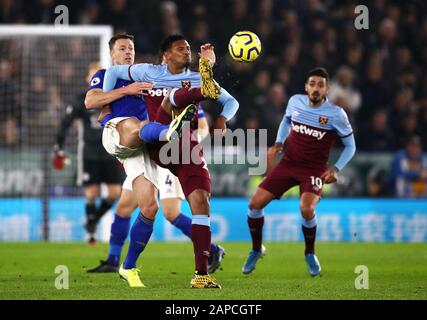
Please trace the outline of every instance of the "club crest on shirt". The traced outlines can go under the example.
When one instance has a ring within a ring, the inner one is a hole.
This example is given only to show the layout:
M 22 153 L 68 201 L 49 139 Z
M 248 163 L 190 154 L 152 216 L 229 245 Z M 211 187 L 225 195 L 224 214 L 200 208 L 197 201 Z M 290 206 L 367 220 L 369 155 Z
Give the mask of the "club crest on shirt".
M 93 78 L 90 84 L 91 86 L 98 85 L 101 81 L 99 77 L 94 77 L 96 78 Z
M 183 80 L 181 81 L 182 85 L 182 88 L 191 88 L 191 81 L 187 80 Z
M 319 122 L 321 125 L 325 125 L 327 124 L 329 119 L 325 116 L 319 116 Z

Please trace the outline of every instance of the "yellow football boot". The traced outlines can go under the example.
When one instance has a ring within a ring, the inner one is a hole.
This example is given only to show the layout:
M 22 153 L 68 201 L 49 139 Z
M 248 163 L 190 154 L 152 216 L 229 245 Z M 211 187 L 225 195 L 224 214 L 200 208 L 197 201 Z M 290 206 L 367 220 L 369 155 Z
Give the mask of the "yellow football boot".
M 145 287 L 145 286 L 141 281 L 139 277 L 140 270 L 136 268 L 128 269 L 124 269 L 122 264 L 118 272 L 120 276 L 123 280 L 127 281 L 130 287 Z
M 221 289 L 221 286 L 219 285 L 214 277 L 208 274 L 209 275 L 201 275 L 195 274 L 192 279 L 190 283 L 191 288 L 200 288 L 198 289 L 207 288 L 217 288 Z
M 193 104 L 190 104 L 177 116 L 172 120 L 169 126 L 169 128 L 166 134 L 166 138 L 168 142 L 170 142 L 175 139 L 177 139 L 180 135 L 183 124 L 186 121 L 191 121 L 194 117 L 197 111 L 197 106 Z
M 212 67 L 207 59 L 200 57 L 199 60 L 199 71 L 201 79 L 201 92 L 204 97 L 216 100 L 219 98 L 221 92 L 221 88 L 217 82 L 213 78 L 213 74 Z

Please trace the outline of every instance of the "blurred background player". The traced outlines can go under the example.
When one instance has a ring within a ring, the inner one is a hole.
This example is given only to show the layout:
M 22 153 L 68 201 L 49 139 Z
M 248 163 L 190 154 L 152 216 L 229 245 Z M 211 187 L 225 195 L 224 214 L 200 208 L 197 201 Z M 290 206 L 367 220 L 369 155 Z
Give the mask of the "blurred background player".
M 287 137 L 284 153 L 279 163 L 267 176 L 259 186 L 250 200 L 248 216 L 248 224 L 252 240 L 252 248 L 242 269 L 243 274 L 249 274 L 254 270 L 257 262 L 265 253 L 265 248 L 262 244 L 262 230 L 264 222 L 264 214 L 263 209 L 274 199 L 280 199 L 283 194 L 292 187 L 296 185 L 300 185 L 300 208 L 303 220 L 302 229 L 305 241 L 305 258 L 310 275 L 315 276 L 319 274 L 321 270 L 320 264 L 315 254 L 315 242 L 317 223 L 315 212 L 315 208 L 320 199 L 323 184 L 333 183 L 337 181 L 337 173 L 348 163 L 355 153 L 355 143 L 352 128 L 343 109 L 329 102 L 327 98 L 329 76 L 325 68 L 315 68 L 308 73 L 305 88 L 307 95 L 298 94 L 293 96 L 289 99 L 285 114 L 279 128 L 275 145 L 269 149 L 269 158 L 274 159 L 283 149 L 283 145 Z M 339 136 L 345 147 L 336 164 L 328 169 L 327 165 L 329 154 L 337 135 Z
M 407 142 L 405 148 L 398 151 L 395 155 L 392 164 L 392 182 L 395 194 L 395 196 L 401 198 L 405 197 L 410 198 L 421 197 L 425 197 L 427 193 L 426 183 L 427 179 L 427 156 L 423 153 L 420 136 L 412 136 Z
M 86 96 L 86 107 L 91 108 L 97 108 L 104 107 L 99 119 L 104 126 L 117 112 L 121 112 L 121 117 L 130 114 L 126 111 L 126 107 L 131 109 L 134 116 L 139 112 L 139 120 L 146 119 L 146 107 L 145 102 L 141 97 L 124 99 L 122 95 L 139 95 L 148 87 L 144 84 L 121 80 L 118 81 L 117 88 L 109 92 L 102 92 L 105 69 L 98 72 L 91 81 L 92 85 Z M 109 255 L 106 260 L 101 260 L 100 265 L 87 271 L 96 273 L 103 272 L 118 272 L 122 247 L 129 233 L 131 215 L 138 206 L 138 196 L 132 191 L 134 183 L 139 184 L 138 176 L 141 175 L 141 170 L 137 168 L 135 174 L 127 177 L 123 185 L 123 189 L 117 206 L 114 221 L 111 227 Z M 178 179 L 166 169 L 160 168 L 159 173 L 159 183 L 160 197 L 163 213 L 167 220 L 179 229 L 191 239 L 191 219 L 185 215 L 181 213 L 181 206 L 184 196 Z M 110 49 L 113 65 L 133 64 L 135 56 L 133 36 L 124 34 L 120 34 L 113 37 L 110 41 Z M 214 272 L 219 266 L 224 254 L 224 249 L 220 246 L 211 243 L 209 266 L 210 272 Z M 208 133 L 208 125 L 202 108 L 200 107 L 198 115 L 199 132 L 202 138 Z M 105 103 L 115 105 L 112 111 Z M 140 156 L 136 156 L 137 161 Z
M 67 157 L 63 149 L 65 140 L 68 130 L 76 118 L 80 119 L 82 123 L 81 129 L 84 131 L 81 135 L 82 139 L 79 143 L 79 151 L 82 150 L 78 156 L 78 165 L 77 184 L 80 185 L 83 183 L 86 202 L 85 208 L 86 220 L 85 228 L 88 234 L 88 241 L 93 245 L 96 241 L 95 237 L 96 227 L 101 218 L 113 205 L 115 201 L 119 196 L 121 191 L 121 184 L 124 179 L 124 173 L 118 161 L 110 156 L 104 149 L 101 144 L 102 138 L 102 129 L 97 120 L 98 116 L 98 112 L 94 110 L 87 110 L 84 105 L 85 93 L 83 93 L 76 98 L 75 102 L 67 107 L 66 114 L 62 120 L 56 138 L 56 143 L 54 147 L 54 154 L 53 165 L 56 170 L 63 170 Z M 94 63 L 89 66 L 86 82 L 89 84 L 93 76 L 100 68 L 99 63 Z M 106 183 L 108 190 L 108 196 L 102 199 L 97 207 L 97 200 L 101 195 L 101 184 Z

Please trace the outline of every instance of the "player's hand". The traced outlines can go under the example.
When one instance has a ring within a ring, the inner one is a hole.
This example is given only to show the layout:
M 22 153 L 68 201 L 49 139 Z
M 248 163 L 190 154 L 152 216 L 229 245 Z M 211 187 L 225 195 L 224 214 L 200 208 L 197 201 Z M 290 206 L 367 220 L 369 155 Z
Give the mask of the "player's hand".
M 268 149 L 268 151 L 267 155 L 268 161 L 275 161 L 278 153 L 284 152 L 283 151 L 283 144 L 276 143 L 276 144 Z
M 226 121 L 227 121 L 225 117 L 221 116 L 219 116 L 216 120 L 212 128 L 214 134 L 217 133 L 219 133 L 224 136 L 226 134 L 227 128 Z
M 268 175 L 277 165 L 279 161 L 277 156 L 278 154 L 283 152 L 283 144 L 277 143 L 276 144 L 268 149 L 267 154 L 267 162 L 266 175 Z
M 59 149 L 59 148 L 56 144 L 54 147 L 54 155 L 52 161 L 52 165 L 55 170 L 63 170 L 68 160 L 68 157 L 63 150 Z
M 208 43 L 201 46 L 200 49 L 199 57 L 202 57 L 208 60 L 212 67 L 216 62 L 216 56 L 214 51 L 214 47 L 212 44 Z
M 154 84 L 149 82 L 134 82 L 125 87 L 125 91 L 127 95 L 147 95 L 148 93 L 146 91 L 153 89 Z
M 337 176 L 339 170 L 335 167 L 330 167 L 332 168 L 328 168 L 320 177 L 323 181 L 325 184 L 329 184 L 337 182 L 338 177 Z
M 111 114 L 111 110 L 109 106 L 109 105 L 105 106 L 104 106 L 97 119 L 98 122 L 101 123 L 102 123 L 102 121 L 105 117 L 106 116 L 109 114 Z

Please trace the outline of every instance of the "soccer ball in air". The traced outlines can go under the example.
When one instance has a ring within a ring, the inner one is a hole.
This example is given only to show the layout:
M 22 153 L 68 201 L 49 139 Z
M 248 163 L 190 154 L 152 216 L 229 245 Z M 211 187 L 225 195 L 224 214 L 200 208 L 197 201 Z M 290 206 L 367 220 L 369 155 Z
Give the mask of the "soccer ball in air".
M 255 33 L 248 31 L 239 31 L 232 36 L 229 43 L 229 52 L 232 58 L 237 61 L 249 63 L 257 59 L 261 52 L 261 43 L 258 37 Z

